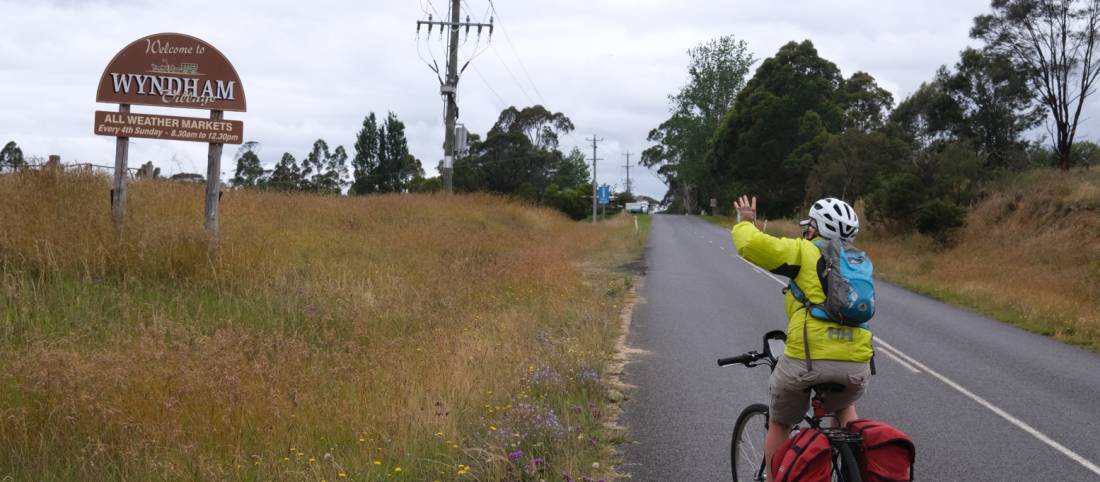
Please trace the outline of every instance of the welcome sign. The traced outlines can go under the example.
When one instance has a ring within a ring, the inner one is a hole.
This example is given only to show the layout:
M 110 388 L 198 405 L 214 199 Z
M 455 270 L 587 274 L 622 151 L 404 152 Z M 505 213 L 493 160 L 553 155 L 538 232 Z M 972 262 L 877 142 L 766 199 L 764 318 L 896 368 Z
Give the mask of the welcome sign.
M 202 142 L 209 144 L 204 214 L 206 229 L 216 244 L 218 228 L 218 209 L 221 190 L 220 169 L 223 144 L 241 144 L 243 140 L 243 122 L 224 119 L 224 111 L 246 111 L 245 94 L 238 74 L 226 57 L 211 45 L 195 37 L 177 33 L 161 33 L 144 37 L 132 42 L 114 56 L 99 79 L 96 102 L 119 104 L 119 112 L 96 111 L 94 132 L 99 135 L 116 137 L 115 174 L 111 194 L 112 210 L 117 230 L 121 236 L 125 218 L 128 148 L 131 137 Z M 133 113 L 130 108 L 132 104 L 165 107 L 203 109 L 211 111 L 209 119 Z
M 119 52 L 106 67 L 100 79 L 96 102 L 177 107 L 242 112 L 246 110 L 245 94 L 238 74 L 228 60 L 214 47 L 198 38 L 178 33 L 160 33 L 136 40 Z

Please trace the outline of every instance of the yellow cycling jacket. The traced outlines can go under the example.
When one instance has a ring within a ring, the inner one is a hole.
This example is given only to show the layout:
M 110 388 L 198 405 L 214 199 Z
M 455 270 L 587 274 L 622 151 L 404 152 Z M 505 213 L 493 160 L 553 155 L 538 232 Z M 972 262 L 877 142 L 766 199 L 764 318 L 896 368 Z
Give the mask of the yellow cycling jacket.
M 774 237 L 762 232 L 751 222 L 743 221 L 732 227 L 731 235 L 738 254 L 750 262 L 773 273 L 793 279 L 813 305 L 824 302 L 825 295 L 818 273 L 818 262 L 822 256 L 820 249 L 811 241 L 803 239 Z M 804 306 L 788 290 L 785 294 L 785 305 L 788 318 L 787 341 L 784 355 L 790 358 L 806 359 L 803 336 L 803 326 L 805 322 L 811 359 L 857 362 L 869 362 L 872 357 L 872 336 L 869 330 L 844 325 L 810 316 Z

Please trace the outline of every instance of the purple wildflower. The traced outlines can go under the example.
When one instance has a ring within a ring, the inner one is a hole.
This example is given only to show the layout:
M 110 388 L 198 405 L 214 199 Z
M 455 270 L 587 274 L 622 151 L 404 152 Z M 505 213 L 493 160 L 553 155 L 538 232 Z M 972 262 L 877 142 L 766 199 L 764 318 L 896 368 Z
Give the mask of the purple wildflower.
M 562 381 L 561 376 L 551 368 L 547 367 L 542 367 L 531 375 L 531 383 L 536 384 L 559 385 Z
M 528 461 L 526 466 L 528 473 L 532 473 L 539 472 L 543 470 L 545 466 L 545 459 L 541 457 L 536 457 L 538 458 L 533 458 Z
M 575 375 L 575 379 L 579 382 L 598 382 L 600 378 L 599 373 L 593 369 L 587 368 L 582 370 Z

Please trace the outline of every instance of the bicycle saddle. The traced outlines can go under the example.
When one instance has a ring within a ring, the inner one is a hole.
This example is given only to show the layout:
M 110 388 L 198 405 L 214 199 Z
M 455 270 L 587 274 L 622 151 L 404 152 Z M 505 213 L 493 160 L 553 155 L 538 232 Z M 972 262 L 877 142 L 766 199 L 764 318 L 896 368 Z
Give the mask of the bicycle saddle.
M 830 382 L 813 385 L 806 389 L 805 392 L 814 391 L 815 393 L 822 394 L 832 392 L 838 393 L 846 391 L 847 387 L 843 384 Z

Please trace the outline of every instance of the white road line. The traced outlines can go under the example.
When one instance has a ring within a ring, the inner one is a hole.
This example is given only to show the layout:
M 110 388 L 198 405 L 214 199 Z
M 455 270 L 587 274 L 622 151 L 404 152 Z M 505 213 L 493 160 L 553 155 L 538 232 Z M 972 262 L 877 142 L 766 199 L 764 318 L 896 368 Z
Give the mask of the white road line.
M 777 277 L 766 271 L 749 262 L 742 257 L 737 257 L 753 269 L 758 272 L 767 276 L 783 286 L 785 286 L 788 284 Z
M 903 360 L 885 347 L 887 346 L 880 343 L 878 349 L 876 353 L 880 352 L 883 353 L 896 362 L 915 374 L 922 373 L 918 369 L 909 363 Z
M 1052 439 L 1038 430 L 981 397 L 968 390 L 952 380 L 929 368 L 924 364 L 909 356 L 883 340 L 878 336 L 874 337 L 877 342 L 914 366 L 928 373 L 947 385 L 983 406 L 1035 438 L 1053 448 L 1095 474 L 1100 475 L 1100 467 Z M 785 285 L 782 281 L 769 273 L 763 272 L 778 283 Z M 756 267 L 743 258 L 739 258 L 754 268 Z M 893 358 L 892 354 L 886 353 Z
M 978 403 L 1037 439 L 1060 452 L 1072 460 L 1094 473 L 1100 476 L 1100 467 L 1052 439 L 1038 430 L 981 397 L 968 390 L 952 380 L 933 370 L 884 341 L 876 336 L 876 341 L 895 352 L 901 357 L 935 377 L 952 388 Z

